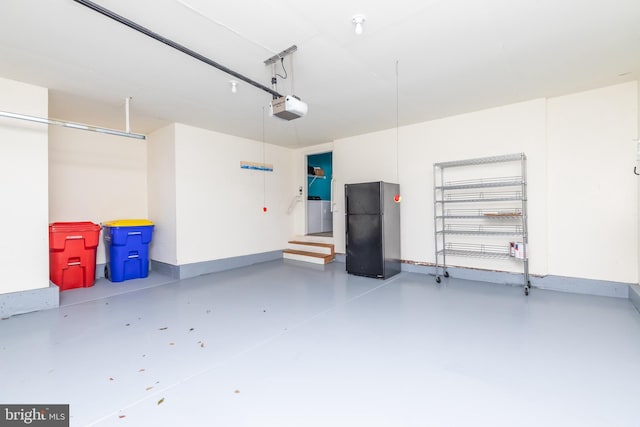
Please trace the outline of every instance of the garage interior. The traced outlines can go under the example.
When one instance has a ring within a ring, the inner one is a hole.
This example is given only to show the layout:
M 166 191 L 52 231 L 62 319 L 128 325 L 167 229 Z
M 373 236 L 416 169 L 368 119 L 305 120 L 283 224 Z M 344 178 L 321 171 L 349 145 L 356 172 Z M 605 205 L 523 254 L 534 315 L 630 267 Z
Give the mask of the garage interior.
M 0 7 L 0 218 L 5 226 L 0 258 L 4 273 L 0 286 L 0 405 L 69 404 L 70 425 L 406 425 L 637 425 L 640 370 L 639 209 L 640 101 L 640 3 L 621 0 L 594 5 L 573 0 L 453 2 L 403 0 L 398 3 L 241 1 L 230 4 L 193 0 L 119 2 L 115 0 L 7 0 Z M 400 272 L 384 279 L 350 273 L 349 207 L 344 186 L 370 182 L 398 183 L 392 204 L 400 210 Z M 95 284 L 64 290 L 51 281 L 49 224 L 86 221 L 103 226 L 95 253 Z M 117 283 L 104 275 L 109 256 L 103 225 L 113 220 L 145 218 L 154 223 L 147 276 Z M 490 163 L 461 170 L 454 184 L 439 182 L 439 165 L 525 155 L 526 174 Z M 519 176 L 516 208 L 491 205 L 496 183 L 472 181 L 481 176 Z M 480 212 L 444 224 L 470 201 L 454 199 L 480 187 Z M 465 257 L 457 248 L 491 246 L 505 243 L 506 257 Z M 303 245 L 329 248 L 320 256 L 299 255 Z M 509 243 L 525 249 L 524 260 L 509 252 Z M 275 102 L 288 97 L 292 104 L 279 113 Z M 517 237 L 502 235 L 508 226 Z M 482 229 L 469 232 L 471 221 Z

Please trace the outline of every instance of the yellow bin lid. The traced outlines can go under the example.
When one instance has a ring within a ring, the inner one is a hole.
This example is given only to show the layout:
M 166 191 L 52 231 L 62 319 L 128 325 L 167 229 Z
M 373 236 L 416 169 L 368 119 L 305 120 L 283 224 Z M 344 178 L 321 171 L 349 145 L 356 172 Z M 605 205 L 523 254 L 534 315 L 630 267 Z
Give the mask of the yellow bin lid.
M 115 220 L 101 223 L 103 226 L 112 227 L 125 227 L 146 226 L 150 226 L 155 224 L 147 219 L 123 219 L 121 220 Z

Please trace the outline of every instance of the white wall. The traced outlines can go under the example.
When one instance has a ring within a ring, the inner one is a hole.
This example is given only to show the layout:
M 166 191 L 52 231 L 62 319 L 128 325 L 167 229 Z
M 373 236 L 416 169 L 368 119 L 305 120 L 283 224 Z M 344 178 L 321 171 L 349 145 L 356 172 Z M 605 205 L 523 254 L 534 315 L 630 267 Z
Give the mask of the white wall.
M 541 274 L 546 274 L 546 257 L 543 252 L 546 245 L 546 207 L 544 193 L 545 189 L 546 155 L 544 140 L 544 101 L 536 100 L 418 124 L 400 128 L 397 149 L 395 129 L 335 141 L 334 170 L 341 191 L 339 211 L 344 212 L 344 183 L 380 180 L 400 183 L 402 198 L 401 207 L 402 227 L 402 259 L 411 261 L 435 263 L 433 228 L 433 163 L 451 160 L 523 152 L 528 155 L 528 167 L 530 210 L 530 246 L 532 251 L 542 250 L 542 256 L 532 258 L 531 269 Z M 521 265 L 508 261 L 497 264 L 486 260 L 470 259 L 464 261 L 464 265 L 514 271 L 521 271 Z M 338 251 L 344 252 L 344 219 L 334 226 Z M 396 173 L 396 157 L 399 165 Z
M 213 260 L 283 249 L 293 232 L 293 224 L 286 212 L 290 201 L 293 171 L 293 150 L 179 124 L 176 124 L 176 172 L 177 264 L 184 264 Z M 265 163 L 273 164 L 274 172 L 268 172 L 240 169 L 240 161 L 263 162 L 263 149 Z M 262 207 L 267 206 L 267 213 L 263 212 Z
M 335 189 L 334 233 L 338 252 L 344 252 L 344 184 L 371 180 L 400 181 L 402 191 L 402 257 L 406 260 L 433 264 L 432 169 L 433 162 L 523 151 L 528 155 L 530 216 L 531 272 L 638 283 L 638 180 L 633 173 L 640 118 L 640 88 L 633 82 L 561 97 L 525 102 L 400 128 L 397 151 L 395 129 L 339 140 L 331 144 L 293 150 L 178 124 L 157 131 L 148 142 L 53 127 L 6 119 L 0 120 L 0 176 L 5 184 L 0 189 L 4 209 L 0 210 L 0 220 L 7 225 L 24 224 L 24 228 L 7 226 L 3 238 L 12 244 L 0 246 L 0 258 L 5 274 L 0 287 L 0 293 L 48 287 L 48 223 L 56 221 L 102 221 L 120 218 L 148 217 L 156 222 L 157 233 L 152 244 L 152 258 L 172 264 L 184 264 L 283 249 L 288 238 L 304 232 L 304 210 L 299 207 L 289 216 L 286 209 L 304 181 L 306 155 L 333 149 Z M 47 89 L 0 78 L 0 109 L 47 117 Z M 240 160 L 260 162 L 273 163 L 274 173 L 239 169 Z M 105 262 L 101 243 L 97 262 Z M 501 269 L 518 271 L 518 267 L 501 266 Z
M 636 155 L 635 139 L 637 127 L 637 91 L 636 82 L 632 82 L 548 100 L 548 141 L 549 157 L 548 180 L 549 214 L 549 270 L 558 275 L 628 282 L 638 282 L 638 255 L 637 250 L 638 220 L 637 177 L 632 173 Z
M 49 126 L 49 222 L 68 221 L 91 221 L 97 223 L 116 219 L 139 218 L 147 218 L 147 142 L 129 138 L 71 129 L 54 126 Z M 101 238 L 97 253 L 97 263 L 105 263 L 104 244 Z
M 282 249 L 293 232 L 293 224 L 286 212 L 291 199 L 293 176 L 293 152 L 288 149 L 266 144 L 265 161 L 274 165 L 274 173 L 240 169 L 240 160 L 263 162 L 263 143 L 178 124 L 173 124 L 154 132 L 144 141 L 54 127 L 50 128 L 50 221 L 92 221 L 97 223 L 112 219 L 135 218 L 148 218 L 154 222 L 155 230 L 150 250 L 151 259 L 175 265 L 226 258 Z M 97 255 L 97 263 L 105 262 L 104 245 L 101 240 Z M 262 212 L 265 183 L 267 213 Z
M 48 139 L 46 126 L 12 119 L 0 119 L 0 198 L 2 206 L 0 210 L 0 224 L 2 224 L 2 243 L 0 247 L 0 268 L 2 272 L 0 283 L 0 294 L 49 287 L 48 238 L 47 149 Z M 47 118 L 48 112 L 48 89 L 0 78 L 0 110 Z
M 433 235 L 433 163 L 443 161 L 521 152 L 525 152 L 528 158 L 529 223 L 531 263 L 530 273 L 542 275 L 546 274 L 628 282 L 638 282 L 638 185 L 632 172 L 635 156 L 633 139 L 638 125 L 638 90 L 635 81 L 587 92 L 545 100 L 540 99 L 417 124 L 400 128 L 397 151 L 395 129 L 337 140 L 333 144 L 337 210 L 334 216 L 334 235 L 337 252 L 344 252 L 344 183 L 379 180 L 400 181 L 402 197 L 402 259 L 423 263 L 435 262 Z M 460 265 L 508 271 L 522 271 L 517 263 L 468 259 Z M 296 230 L 305 227 L 297 217 Z M 400 166 L 396 172 L 396 158 Z
M 153 239 L 150 248 L 150 259 L 170 264 L 177 265 L 176 208 L 176 184 L 175 123 L 154 132 L 148 136 L 147 161 L 148 187 L 148 201 L 149 217 L 155 224 Z
M 636 81 L 636 89 L 637 94 L 636 105 L 636 132 L 634 141 L 636 149 L 636 173 L 640 174 L 640 152 L 640 79 Z M 638 244 L 637 249 L 637 253 L 639 258 L 637 262 L 639 268 L 638 277 L 638 281 L 640 281 L 640 224 L 638 224 L 638 237 L 637 242 Z M 636 176 L 637 188 L 637 194 L 639 206 L 638 205 L 639 220 L 640 222 L 640 177 Z
M 396 175 L 396 131 L 393 129 L 335 141 L 333 153 L 333 174 L 335 182 L 335 194 L 334 198 L 336 205 L 334 211 L 333 234 L 337 252 L 345 253 L 344 185 L 351 183 L 377 181 L 398 182 Z M 404 228 L 405 209 L 403 204 L 400 209 Z M 402 254 L 405 258 L 404 242 L 405 231 L 403 228 L 402 233 L 403 249 Z M 400 181 L 404 201 L 405 194 L 403 181 Z M 399 170 L 404 169 L 401 164 Z

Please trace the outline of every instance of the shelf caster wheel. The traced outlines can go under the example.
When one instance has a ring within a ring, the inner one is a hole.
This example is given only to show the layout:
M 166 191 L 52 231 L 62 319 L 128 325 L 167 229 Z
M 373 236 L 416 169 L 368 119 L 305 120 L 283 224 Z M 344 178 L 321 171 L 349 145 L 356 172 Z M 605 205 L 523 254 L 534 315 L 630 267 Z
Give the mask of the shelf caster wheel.
M 441 283 L 441 278 L 440 276 L 436 276 L 435 281 L 436 279 L 436 283 Z
M 108 268 L 106 265 L 104 268 L 104 277 L 107 279 L 109 279 L 109 275 Z
M 449 277 L 449 275 L 448 271 L 445 271 L 444 273 L 444 277 L 447 278 Z

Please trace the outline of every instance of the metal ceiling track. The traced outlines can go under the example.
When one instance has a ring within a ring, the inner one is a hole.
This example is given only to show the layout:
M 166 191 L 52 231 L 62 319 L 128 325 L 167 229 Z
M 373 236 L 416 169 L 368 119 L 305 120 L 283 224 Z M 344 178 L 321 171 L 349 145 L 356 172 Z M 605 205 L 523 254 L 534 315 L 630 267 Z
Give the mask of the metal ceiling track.
M 283 97 L 278 92 L 266 86 L 230 69 L 190 49 L 176 42 L 166 38 L 157 33 L 91 1 L 85 0 L 73 0 L 76 2 L 124 25 L 143 34 L 209 65 L 268 93 L 274 97 Z
M 146 139 L 146 135 L 140 134 L 132 133 L 127 130 L 126 132 L 112 129 L 72 122 L 21 114 L 2 111 L 0 111 L 0 117 L 16 119 L 50 125 L 55 125 L 75 129 L 89 131 L 106 134 L 144 140 Z
M 286 49 L 271 57 L 264 61 L 264 65 L 269 65 L 273 64 L 287 56 L 297 51 L 297 47 L 296 45 L 292 45 L 292 46 Z

